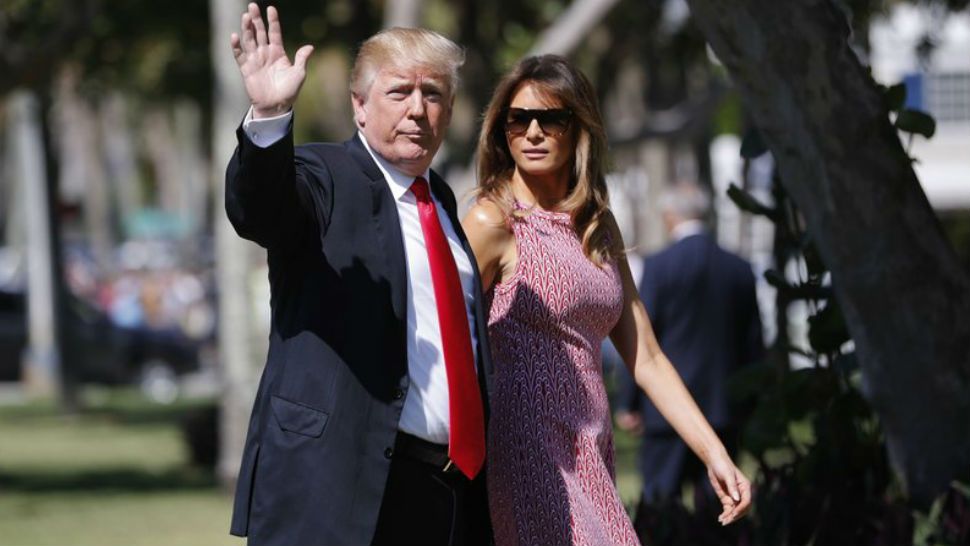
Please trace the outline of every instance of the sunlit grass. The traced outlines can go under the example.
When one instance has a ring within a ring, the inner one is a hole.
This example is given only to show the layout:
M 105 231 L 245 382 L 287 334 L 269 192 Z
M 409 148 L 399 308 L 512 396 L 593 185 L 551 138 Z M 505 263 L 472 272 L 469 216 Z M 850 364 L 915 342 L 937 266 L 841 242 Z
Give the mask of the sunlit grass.
M 209 472 L 190 466 L 178 423 L 181 414 L 198 402 L 159 406 L 143 400 L 133 391 L 87 390 L 84 397 L 85 412 L 75 416 L 61 416 L 50 403 L 36 403 L 23 407 L 0 407 L 0 543 L 6 546 L 144 546 L 197 545 L 201 546 L 240 545 L 243 541 L 227 536 L 231 499 L 220 490 Z
M 145 400 L 134 390 L 85 389 L 83 398 L 85 410 L 76 416 L 62 416 L 49 401 L 0 408 L 0 543 L 4 546 L 241 546 L 245 541 L 227 535 L 232 500 L 219 487 L 210 473 L 188 465 L 189 456 L 178 423 L 184 412 L 207 401 L 181 401 L 171 406 L 159 406 Z M 632 509 L 639 497 L 640 481 L 635 462 L 639 439 L 617 429 L 615 438 L 617 485 L 624 504 Z

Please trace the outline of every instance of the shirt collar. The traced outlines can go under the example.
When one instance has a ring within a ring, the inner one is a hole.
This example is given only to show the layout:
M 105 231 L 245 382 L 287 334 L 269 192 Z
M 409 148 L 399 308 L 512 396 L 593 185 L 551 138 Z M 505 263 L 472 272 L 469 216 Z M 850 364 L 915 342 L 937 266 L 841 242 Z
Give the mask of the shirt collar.
M 691 236 L 705 232 L 705 227 L 703 222 L 699 220 L 687 220 L 674 227 L 671 231 L 671 238 L 675 241 L 679 241 Z
M 358 130 L 358 135 L 366 150 L 375 161 L 388 184 L 395 199 L 399 200 L 404 196 L 409 194 L 409 190 L 416 177 L 402 173 L 380 155 L 373 151 L 362 132 Z M 426 169 L 422 176 L 430 183 L 430 169 Z

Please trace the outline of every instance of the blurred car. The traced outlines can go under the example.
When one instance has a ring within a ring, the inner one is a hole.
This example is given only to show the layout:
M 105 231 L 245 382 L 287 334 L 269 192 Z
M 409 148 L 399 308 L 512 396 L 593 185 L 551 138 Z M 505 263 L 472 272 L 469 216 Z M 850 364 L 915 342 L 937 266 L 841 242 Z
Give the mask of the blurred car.
M 83 383 L 97 383 L 110 385 L 140 383 L 143 387 L 159 389 L 166 381 L 170 383 L 179 375 L 199 370 L 203 354 L 212 343 L 211 339 L 192 339 L 178 330 L 156 330 L 145 327 L 123 327 L 113 323 L 105 313 L 78 297 L 68 295 L 65 340 L 69 358 L 61 357 L 63 365 L 72 366 L 78 380 Z M 0 289 L 0 381 L 19 381 L 21 376 L 21 359 L 28 342 L 26 300 L 24 292 Z M 162 398 L 169 398 L 167 394 L 157 391 Z

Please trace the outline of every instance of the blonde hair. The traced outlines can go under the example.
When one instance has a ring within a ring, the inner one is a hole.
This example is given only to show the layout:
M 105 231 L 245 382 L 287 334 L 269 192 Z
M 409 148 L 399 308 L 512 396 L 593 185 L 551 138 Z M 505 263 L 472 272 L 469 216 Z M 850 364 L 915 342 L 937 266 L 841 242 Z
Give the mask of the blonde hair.
M 433 31 L 417 28 L 392 27 L 379 32 L 365 41 L 361 46 L 356 57 L 351 76 L 350 90 L 357 97 L 365 99 L 376 76 L 382 67 L 389 66 L 405 67 L 414 66 L 430 67 L 440 71 L 446 77 L 449 94 L 453 96 L 459 84 L 458 72 L 465 60 L 465 54 L 462 48 L 447 38 Z
M 619 241 L 613 241 L 609 234 L 610 228 L 604 221 L 608 212 L 608 194 L 605 178 L 607 141 L 596 96 L 588 79 L 565 58 L 554 55 L 543 55 L 522 59 L 499 83 L 485 112 L 477 149 L 478 165 L 478 186 L 474 193 L 478 200 L 489 200 L 498 206 L 506 218 L 510 220 L 522 215 L 514 210 L 514 198 L 510 184 L 515 167 L 505 132 L 507 109 L 516 90 L 523 83 L 533 84 L 538 92 L 557 99 L 572 112 L 576 138 L 568 194 L 559 206 L 559 210 L 570 214 L 585 255 L 593 262 L 600 266 L 622 254 Z

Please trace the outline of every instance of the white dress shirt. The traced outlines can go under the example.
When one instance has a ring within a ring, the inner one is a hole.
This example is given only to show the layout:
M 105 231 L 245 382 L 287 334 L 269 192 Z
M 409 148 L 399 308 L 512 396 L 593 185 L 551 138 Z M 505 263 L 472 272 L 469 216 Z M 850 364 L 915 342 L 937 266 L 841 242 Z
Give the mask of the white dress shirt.
M 361 141 L 382 172 L 396 203 L 404 241 L 407 275 L 407 355 L 410 384 L 399 423 L 399 430 L 439 444 L 448 444 L 449 421 L 448 385 L 434 291 L 429 262 L 415 196 L 409 189 L 414 178 L 400 172 L 371 149 L 362 133 L 357 133 Z M 472 341 L 472 349 L 476 359 L 478 342 L 474 327 L 474 293 L 472 265 L 459 240 L 456 231 L 439 199 L 434 197 L 440 223 L 451 248 L 459 274 Z M 243 124 L 244 131 L 253 143 L 260 147 L 268 147 L 286 135 L 293 112 L 276 117 L 253 120 L 251 108 Z M 430 184 L 429 171 L 423 175 Z
M 693 219 L 691 220 L 686 220 L 676 225 L 670 232 L 670 237 L 674 242 L 678 242 L 688 237 L 706 232 L 704 223 L 699 220 Z

